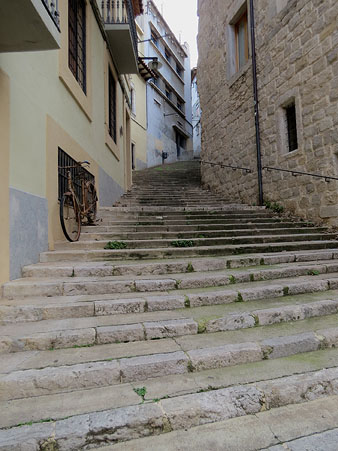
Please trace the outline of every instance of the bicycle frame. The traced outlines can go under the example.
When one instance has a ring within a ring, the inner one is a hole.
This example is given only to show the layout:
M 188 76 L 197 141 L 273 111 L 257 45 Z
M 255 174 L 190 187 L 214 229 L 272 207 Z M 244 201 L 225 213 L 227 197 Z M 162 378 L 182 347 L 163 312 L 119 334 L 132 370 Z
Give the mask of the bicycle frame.
M 81 219 L 87 216 L 96 204 L 97 200 L 96 192 L 95 187 L 90 181 L 85 180 L 84 176 L 81 176 L 81 190 L 82 198 L 83 202 L 81 202 L 76 193 L 74 186 L 73 178 L 70 169 L 73 168 L 83 168 L 82 164 L 87 162 L 78 163 L 78 165 L 62 167 L 65 169 L 68 169 L 67 174 L 67 179 L 68 191 L 64 194 L 69 194 L 73 196 L 75 200 L 75 204 L 78 208 L 81 216 Z M 94 197 L 92 202 L 88 202 L 88 196 L 90 184 L 94 186 Z

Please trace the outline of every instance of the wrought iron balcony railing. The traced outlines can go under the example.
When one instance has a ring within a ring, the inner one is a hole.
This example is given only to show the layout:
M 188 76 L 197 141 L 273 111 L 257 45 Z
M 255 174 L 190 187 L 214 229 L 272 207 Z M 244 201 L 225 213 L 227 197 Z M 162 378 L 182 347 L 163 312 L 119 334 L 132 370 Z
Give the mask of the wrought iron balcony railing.
M 60 32 L 60 17 L 58 5 L 59 0 L 41 0 L 49 14 L 52 19 L 57 27 Z
M 131 0 L 102 0 L 101 6 L 101 10 L 103 21 L 106 25 L 123 25 L 127 24 L 130 26 L 130 30 L 132 38 L 134 51 L 136 56 L 138 55 L 137 44 L 137 33 L 136 29 L 134 13 L 132 4 Z

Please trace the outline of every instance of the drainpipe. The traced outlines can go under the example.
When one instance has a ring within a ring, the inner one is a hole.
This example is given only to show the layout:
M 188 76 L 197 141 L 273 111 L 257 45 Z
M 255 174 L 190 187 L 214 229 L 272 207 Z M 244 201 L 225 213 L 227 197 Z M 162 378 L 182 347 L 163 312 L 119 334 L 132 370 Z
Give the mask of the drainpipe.
M 253 0 L 250 0 L 250 18 L 251 40 L 252 67 L 253 73 L 253 83 L 254 105 L 255 120 L 256 138 L 257 169 L 258 177 L 258 182 L 259 204 L 261 207 L 263 204 L 263 191 L 262 170 L 261 153 L 260 134 L 259 111 L 257 79 L 256 53 L 255 38 L 254 6 L 253 4 Z

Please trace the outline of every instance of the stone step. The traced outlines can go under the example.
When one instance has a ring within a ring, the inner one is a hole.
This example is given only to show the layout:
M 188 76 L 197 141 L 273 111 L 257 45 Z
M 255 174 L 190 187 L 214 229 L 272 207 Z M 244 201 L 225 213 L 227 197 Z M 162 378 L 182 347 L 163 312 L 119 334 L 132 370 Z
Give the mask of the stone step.
M 131 219 L 129 220 L 112 219 L 106 218 L 99 221 L 97 225 L 128 226 L 154 226 L 158 225 L 175 226 L 182 226 L 186 225 L 199 226 L 209 225 L 226 226 L 226 225 L 234 227 L 238 224 L 243 224 L 243 221 L 240 219 L 217 219 L 213 218 L 207 219 L 192 219 L 188 220 L 184 219 L 171 219 L 173 220 L 160 219 L 163 217 L 154 218 L 147 220 L 143 218 L 136 220 Z M 256 224 L 256 223 L 268 225 L 278 223 L 279 225 L 284 223 L 278 218 L 251 218 L 250 221 L 245 222 L 244 224 L 250 223 L 251 224 Z
M 134 388 L 145 386 L 145 392 L 143 396 L 145 402 L 176 397 L 185 394 L 191 394 L 224 388 L 240 384 L 249 384 L 254 382 L 289 376 L 306 372 L 311 372 L 338 366 L 338 351 L 334 348 L 316 351 L 284 357 L 277 359 L 267 360 L 193 373 L 163 376 L 159 381 L 157 377 L 130 383 L 86 389 L 86 393 L 80 386 L 73 391 L 55 394 L 48 393 L 47 386 L 44 394 L 35 398 L 30 397 L 14 399 L 10 401 L 0 401 L 0 407 L 6 405 L 6 416 L 0 416 L 0 428 L 11 426 L 28 421 L 36 421 L 51 418 L 63 418 L 71 414 L 85 413 L 106 408 L 118 407 L 144 401 L 141 397 L 135 398 Z M 16 364 L 12 363 L 6 366 L 9 357 L 20 357 L 20 354 L 3 356 L 6 370 L 3 374 L 9 374 L 9 369 L 17 374 L 33 369 L 43 361 L 48 362 L 51 352 L 45 351 L 30 352 Z M 80 352 L 73 349 L 65 351 L 52 351 L 58 360 L 53 359 L 51 367 L 57 367 L 69 363 L 69 352 Z M 56 416 L 40 413 L 47 409 L 50 413 L 55 399 L 61 399 L 66 402 L 57 402 L 53 405 L 56 411 L 52 412 Z M 133 347 L 142 345 L 144 347 L 147 343 L 133 343 L 129 345 Z M 83 348 L 83 352 L 87 351 L 93 355 L 93 348 Z M 86 357 L 82 356 L 77 362 L 86 363 Z M 99 348 L 112 348 L 112 345 L 106 345 Z M 74 402 L 67 402 L 68 397 Z M 163 346 L 163 340 L 158 344 Z M 68 356 L 63 356 L 67 352 Z M 83 395 L 87 393 L 88 397 Z
M 165 211 L 161 212 L 155 211 L 157 212 L 143 212 L 143 214 L 137 213 L 123 213 L 123 217 L 127 219 L 131 219 L 147 221 L 151 221 L 155 219 L 172 220 L 192 220 L 194 221 L 206 219 L 213 219 L 238 220 L 238 219 L 250 221 L 252 219 L 268 219 L 272 220 L 281 218 L 271 216 L 271 215 L 265 212 L 242 213 L 242 212 L 237 213 L 217 212 L 197 212 L 194 215 L 193 212 L 176 212 L 175 214 Z M 115 214 L 109 212 L 105 213 L 101 213 L 97 216 L 101 219 L 110 218 L 114 220 Z
M 137 276 L 148 275 L 175 274 L 216 271 L 248 267 L 253 266 L 261 266 L 264 270 L 264 266 L 277 264 L 282 265 L 286 263 L 291 263 L 290 271 L 308 261 L 308 271 L 313 269 L 311 265 L 315 264 L 322 265 L 328 264 L 330 269 L 328 272 L 332 272 L 334 263 L 329 260 L 336 260 L 338 256 L 334 253 L 325 251 L 318 251 L 315 253 L 311 252 L 297 253 L 288 253 L 269 255 L 263 254 L 248 256 L 220 258 L 207 258 L 201 259 L 195 258 L 179 260 L 166 260 L 158 262 L 146 262 L 142 263 L 122 262 L 115 264 L 111 262 L 91 262 L 87 263 L 67 262 L 62 262 L 40 263 L 23 267 L 23 277 L 97 277 L 122 276 L 133 275 Z
M 40 262 L 75 261 L 92 261 L 137 260 L 143 260 L 169 258 L 186 258 L 202 256 L 227 256 L 237 254 L 243 254 L 267 252 L 271 252 L 277 253 L 285 251 L 289 252 L 296 251 L 317 250 L 332 249 L 337 250 L 337 241 L 330 240 L 328 241 L 322 240 L 320 241 L 284 242 L 280 243 L 265 243 L 238 245 L 180 248 L 157 248 L 145 249 L 101 250 L 62 250 L 45 252 L 40 254 Z
M 320 265 L 309 265 L 270 269 L 261 269 L 249 271 L 218 271 L 202 273 L 187 272 L 183 274 L 172 274 L 172 278 L 165 278 L 155 275 L 150 275 L 145 279 L 140 276 L 136 276 L 132 279 L 128 276 L 113 276 L 97 277 L 37 278 L 24 278 L 3 284 L 3 296 L 9 299 L 17 297 L 38 296 L 57 296 L 94 295 L 114 293 L 158 292 L 215 287 L 223 287 L 231 284 L 234 289 L 242 287 L 255 289 L 247 282 L 258 282 L 262 280 L 269 280 L 280 279 L 281 284 L 293 283 L 294 279 L 284 281 L 283 278 L 291 278 L 297 276 L 310 276 L 296 279 L 313 285 L 325 283 L 330 284 L 331 289 L 335 289 L 335 281 L 338 276 L 337 270 L 338 266 L 336 262 Z M 249 284 L 244 286 L 245 281 Z
M 51 394 L 109 385 L 117 385 L 121 383 L 141 381 L 149 378 L 191 373 L 249 363 L 276 359 L 302 353 L 334 348 L 338 343 L 337 314 L 330 317 L 314 318 L 292 324 L 293 335 L 290 334 L 290 324 L 282 324 L 265 326 L 263 331 L 259 328 L 179 337 L 175 339 L 179 350 L 162 353 L 158 341 L 145 342 L 148 346 L 149 354 L 124 357 L 123 353 L 128 353 L 128 349 L 123 350 L 126 345 L 95 345 L 91 354 L 91 360 L 86 360 L 90 354 L 83 355 L 81 364 L 78 359 L 80 352 L 76 348 L 42 352 L 53 354 L 40 359 L 39 368 L 14 371 L 0 374 L 0 401 L 36 396 L 40 396 L 47 393 Z M 120 357 L 116 359 L 111 357 L 114 347 L 120 348 Z M 60 358 L 54 364 L 47 366 L 55 352 Z M 71 364 L 71 356 L 77 360 Z M 63 363 L 65 352 L 67 364 Z M 7 355 L 3 357 L 5 364 Z M 73 354 L 69 351 L 78 351 Z
M 65 319 L 78 318 L 77 327 L 84 327 L 102 325 L 119 325 L 153 321 L 158 321 L 187 318 L 193 318 L 198 324 L 200 331 L 205 331 L 207 324 L 217 321 L 225 317 L 236 319 L 235 315 L 240 318 L 257 310 L 288 308 L 294 304 L 297 311 L 299 304 L 306 304 L 310 302 L 329 302 L 338 299 L 338 290 L 307 292 L 300 294 L 271 297 L 265 297 L 262 291 L 254 291 L 257 299 L 252 299 L 249 304 L 245 302 L 229 302 L 235 298 L 235 293 L 227 291 L 210 292 L 204 296 L 196 295 L 196 290 L 188 294 L 148 293 L 143 293 L 123 294 L 80 296 L 61 296 L 57 297 L 21 298 L 10 300 L 4 299 L 0 308 L 1 325 L 7 325 L 20 322 L 30 322 L 52 320 L 66 320 L 65 327 L 69 327 L 69 322 Z M 84 318 L 99 317 L 97 321 L 90 322 Z M 257 325 L 259 319 L 256 314 L 255 325 Z M 264 294 L 269 296 L 269 290 Z M 241 323 L 236 322 L 239 328 Z M 107 316 L 107 319 L 99 319 Z M 303 285 L 303 290 L 307 287 Z M 10 334 L 7 329 L 6 334 Z
M 200 206 L 192 206 L 189 208 L 185 206 L 148 206 L 135 206 L 131 207 L 125 206 L 113 206 L 111 211 L 119 213 L 124 212 L 128 213 L 131 212 L 150 212 L 152 213 L 156 211 L 161 212 L 188 212 L 190 213 L 196 211 L 200 212 L 201 211 L 209 212 L 210 211 L 228 212 L 241 211 L 247 212 L 252 211 L 259 211 L 256 207 L 252 207 L 245 205 L 223 204 L 218 205 L 217 207 L 204 205 Z M 266 207 L 261 207 L 261 210 L 264 211 Z
M 242 224 L 238 223 L 234 224 L 230 223 L 224 224 L 200 224 L 192 225 L 194 224 L 168 225 L 138 225 L 138 223 L 120 223 L 120 225 L 108 225 L 83 226 L 81 232 L 81 237 L 87 233 L 93 233 L 108 232 L 112 233 L 117 232 L 182 232 L 186 232 L 191 231 L 195 232 L 204 230 L 209 231 L 225 230 L 227 231 L 231 230 L 236 231 L 243 230 L 254 230 L 257 228 L 269 228 L 272 234 L 275 228 L 290 230 L 291 234 L 293 229 L 307 230 L 303 223 L 282 223 L 275 221 L 268 223 L 246 223 Z
M 50 419 L 61 419 L 65 417 L 137 404 L 144 400 L 133 390 L 145 386 L 144 402 L 157 402 L 161 399 L 178 397 L 183 394 L 203 392 L 237 385 L 278 378 L 321 370 L 325 367 L 330 368 L 338 365 L 338 350 L 334 349 L 311 352 L 278 359 L 262 361 L 214 370 L 203 371 L 199 373 L 191 373 L 184 375 L 173 375 L 161 377 L 161 383 L 155 378 L 135 383 L 129 383 L 83 390 L 79 388 L 75 391 L 55 394 L 46 393 L 41 396 L 24 398 L 8 401 L 0 402 L 0 408 L 6 408 L 6 415 L 0 416 L 0 428 L 10 427 L 29 422 L 37 422 Z M 321 424 L 328 425 L 326 416 Z M 318 414 L 315 421 L 319 424 Z M 302 419 L 298 418 L 297 424 Z
M 172 240 L 185 239 L 211 238 L 220 237 L 234 237 L 243 236 L 277 235 L 319 233 L 326 235 L 327 229 L 317 227 L 319 228 L 276 228 L 272 229 L 268 228 L 257 228 L 234 230 L 225 230 L 221 229 L 212 231 L 203 229 L 196 231 L 191 231 L 169 232 L 165 231 L 161 232 L 153 232 L 149 231 L 145 232 L 136 231 L 128 232 L 99 232 L 95 233 L 91 232 L 87 232 L 81 235 L 81 241 L 98 241 L 121 240 L 147 240 L 152 239 L 156 240 L 163 239 L 161 240 L 172 239 Z
M 86 318 L 80 319 L 76 322 L 67 320 L 54 320 L 41 321 L 38 325 L 30 323 L 26 325 L 19 322 L 20 334 L 13 332 L 10 326 L 0 327 L 0 350 L 4 353 L 36 350 L 59 349 L 76 346 L 88 346 L 115 343 L 123 343 L 176 337 L 180 336 L 236 330 L 281 323 L 299 321 L 309 318 L 314 318 L 338 313 L 338 300 L 321 300 L 312 302 L 305 302 L 298 301 L 297 305 L 282 303 L 274 303 L 274 307 L 267 308 L 263 305 L 258 309 L 250 309 L 250 304 L 245 311 L 237 311 L 233 306 L 233 312 L 222 314 L 221 309 L 205 309 L 201 312 L 199 308 L 176 314 L 178 318 L 166 319 L 169 315 L 164 313 L 139 315 L 139 319 L 134 315 L 127 315 L 123 318 L 110 316 L 100 317 L 100 311 L 97 318 Z M 205 310 L 210 314 L 214 313 L 213 319 L 209 319 L 202 316 Z
M 113 445 L 95 449 L 99 451 L 128 451 L 132 450 L 143 451 L 153 450 L 160 451 L 195 451 L 218 450 L 253 451 L 261 450 L 274 451 L 282 451 L 286 450 L 301 451 L 307 450 L 316 451 L 336 451 L 338 439 L 338 418 L 336 406 L 338 402 L 338 396 L 325 396 L 312 401 L 305 401 L 301 404 L 292 404 L 257 413 L 253 415 L 247 415 L 233 418 L 229 420 L 213 422 L 183 430 L 176 430 L 162 434 L 123 442 Z M 319 422 L 317 412 L 321 412 L 321 418 Z
M 194 394 L 189 394 L 157 401 L 77 415 L 73 415 L 69 418 L 25 425 L 0 430 L 0 450 L 23 449 L 20 444 L 29 442 L 31 449 L 61 449 L 65 450 L 84 449 L 127 441 L 153 435 L 168 434 L 168 439 L 174 431 L 181 431 L 205 425 L 210 426 L 215 423 L 233 421 L 239 417 L 246 417 L 259 421 L 256 415 L 260 415 L 260 424 L 266 425 L 265 431 L 271 441 L 265 442 L 266 434 L 257 443 L 277 444 L 276 438 L 269 426 L 275 425 L 281 411 L 276 411 L 272 418 L 268 411 L 294 405 L 297 410 L 284 409 L 284 416 L 294 415 L 289 421 L 293 420 L 298 426 L 305 423 L 304 417 L 309 418 L 303 412 L 316 412 L 324 408 L 326 425 L 335 431 L 337 394 L 337 367 L 312 372 L 259 382 L 255 384 L 240 385 Z M 324 420 L 315 422 L 312 414 L 312 424 L 315 431 L 324 429 Z M 247 437 L 249 431 L 245 430 L 241 437 Z M 125 447 L 120 449 L 142 449 L 142 448 Z M 251 440 L 253 433 L 250 428 Z M 303 444 L 307 445 L 302 436 Z M 250 425 L 254 427 L 251 420 Z
M 332 233 L 302 233 L 298 234 L 270 235 L 262 235 L 258 234 L 254 236 L 246 236 L 244 235 L 232 237 L 228 237 L 218 236 L 214 238 L 191 238 L 187 240 L 181 239 L 174 240 L 170 239 L 156 239 L 124 240 L 123 242 L 127 249 L 149 249 L 163 247 L 171 248 L 172 247 L 180 247 L 184 248 L 191 247 L 200 247 L 224 246 L 228 244 L 232 245 L 241 244 L 280 243 L 287 242 L 318 241 L 334 240 L 335 245 L 338 246 L 338 241 L 336 241 L 336 234 Z M 55 251 L 72 249 L 76 250 L 81 249 L 90 250 L 101 249 L 105 249 L 108 244 L 107 240 L 97 241 L 84 240 L 71 243 L 63 241 L 55 243 Z

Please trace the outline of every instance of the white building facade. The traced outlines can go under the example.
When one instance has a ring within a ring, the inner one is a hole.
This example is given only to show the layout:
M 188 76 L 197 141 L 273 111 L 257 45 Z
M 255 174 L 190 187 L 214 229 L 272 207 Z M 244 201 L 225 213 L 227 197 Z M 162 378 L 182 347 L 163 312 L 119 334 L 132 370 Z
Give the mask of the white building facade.
M 148 0 L 143 15 L 138 20 L 144 32 L 144 53 L 145 61 L 149 64 L 149 58 L 156 57 L 160 63 L 156 78 L 147 83 L 146 101 L 147 105 L 147 166 L 152 167 L 165 162 L 169 163 L 181 160 L 193 159 L 192 126 L 191 81 L 190 59 L 188 44 L 180 44 L 172 32 L 153 2 Z

